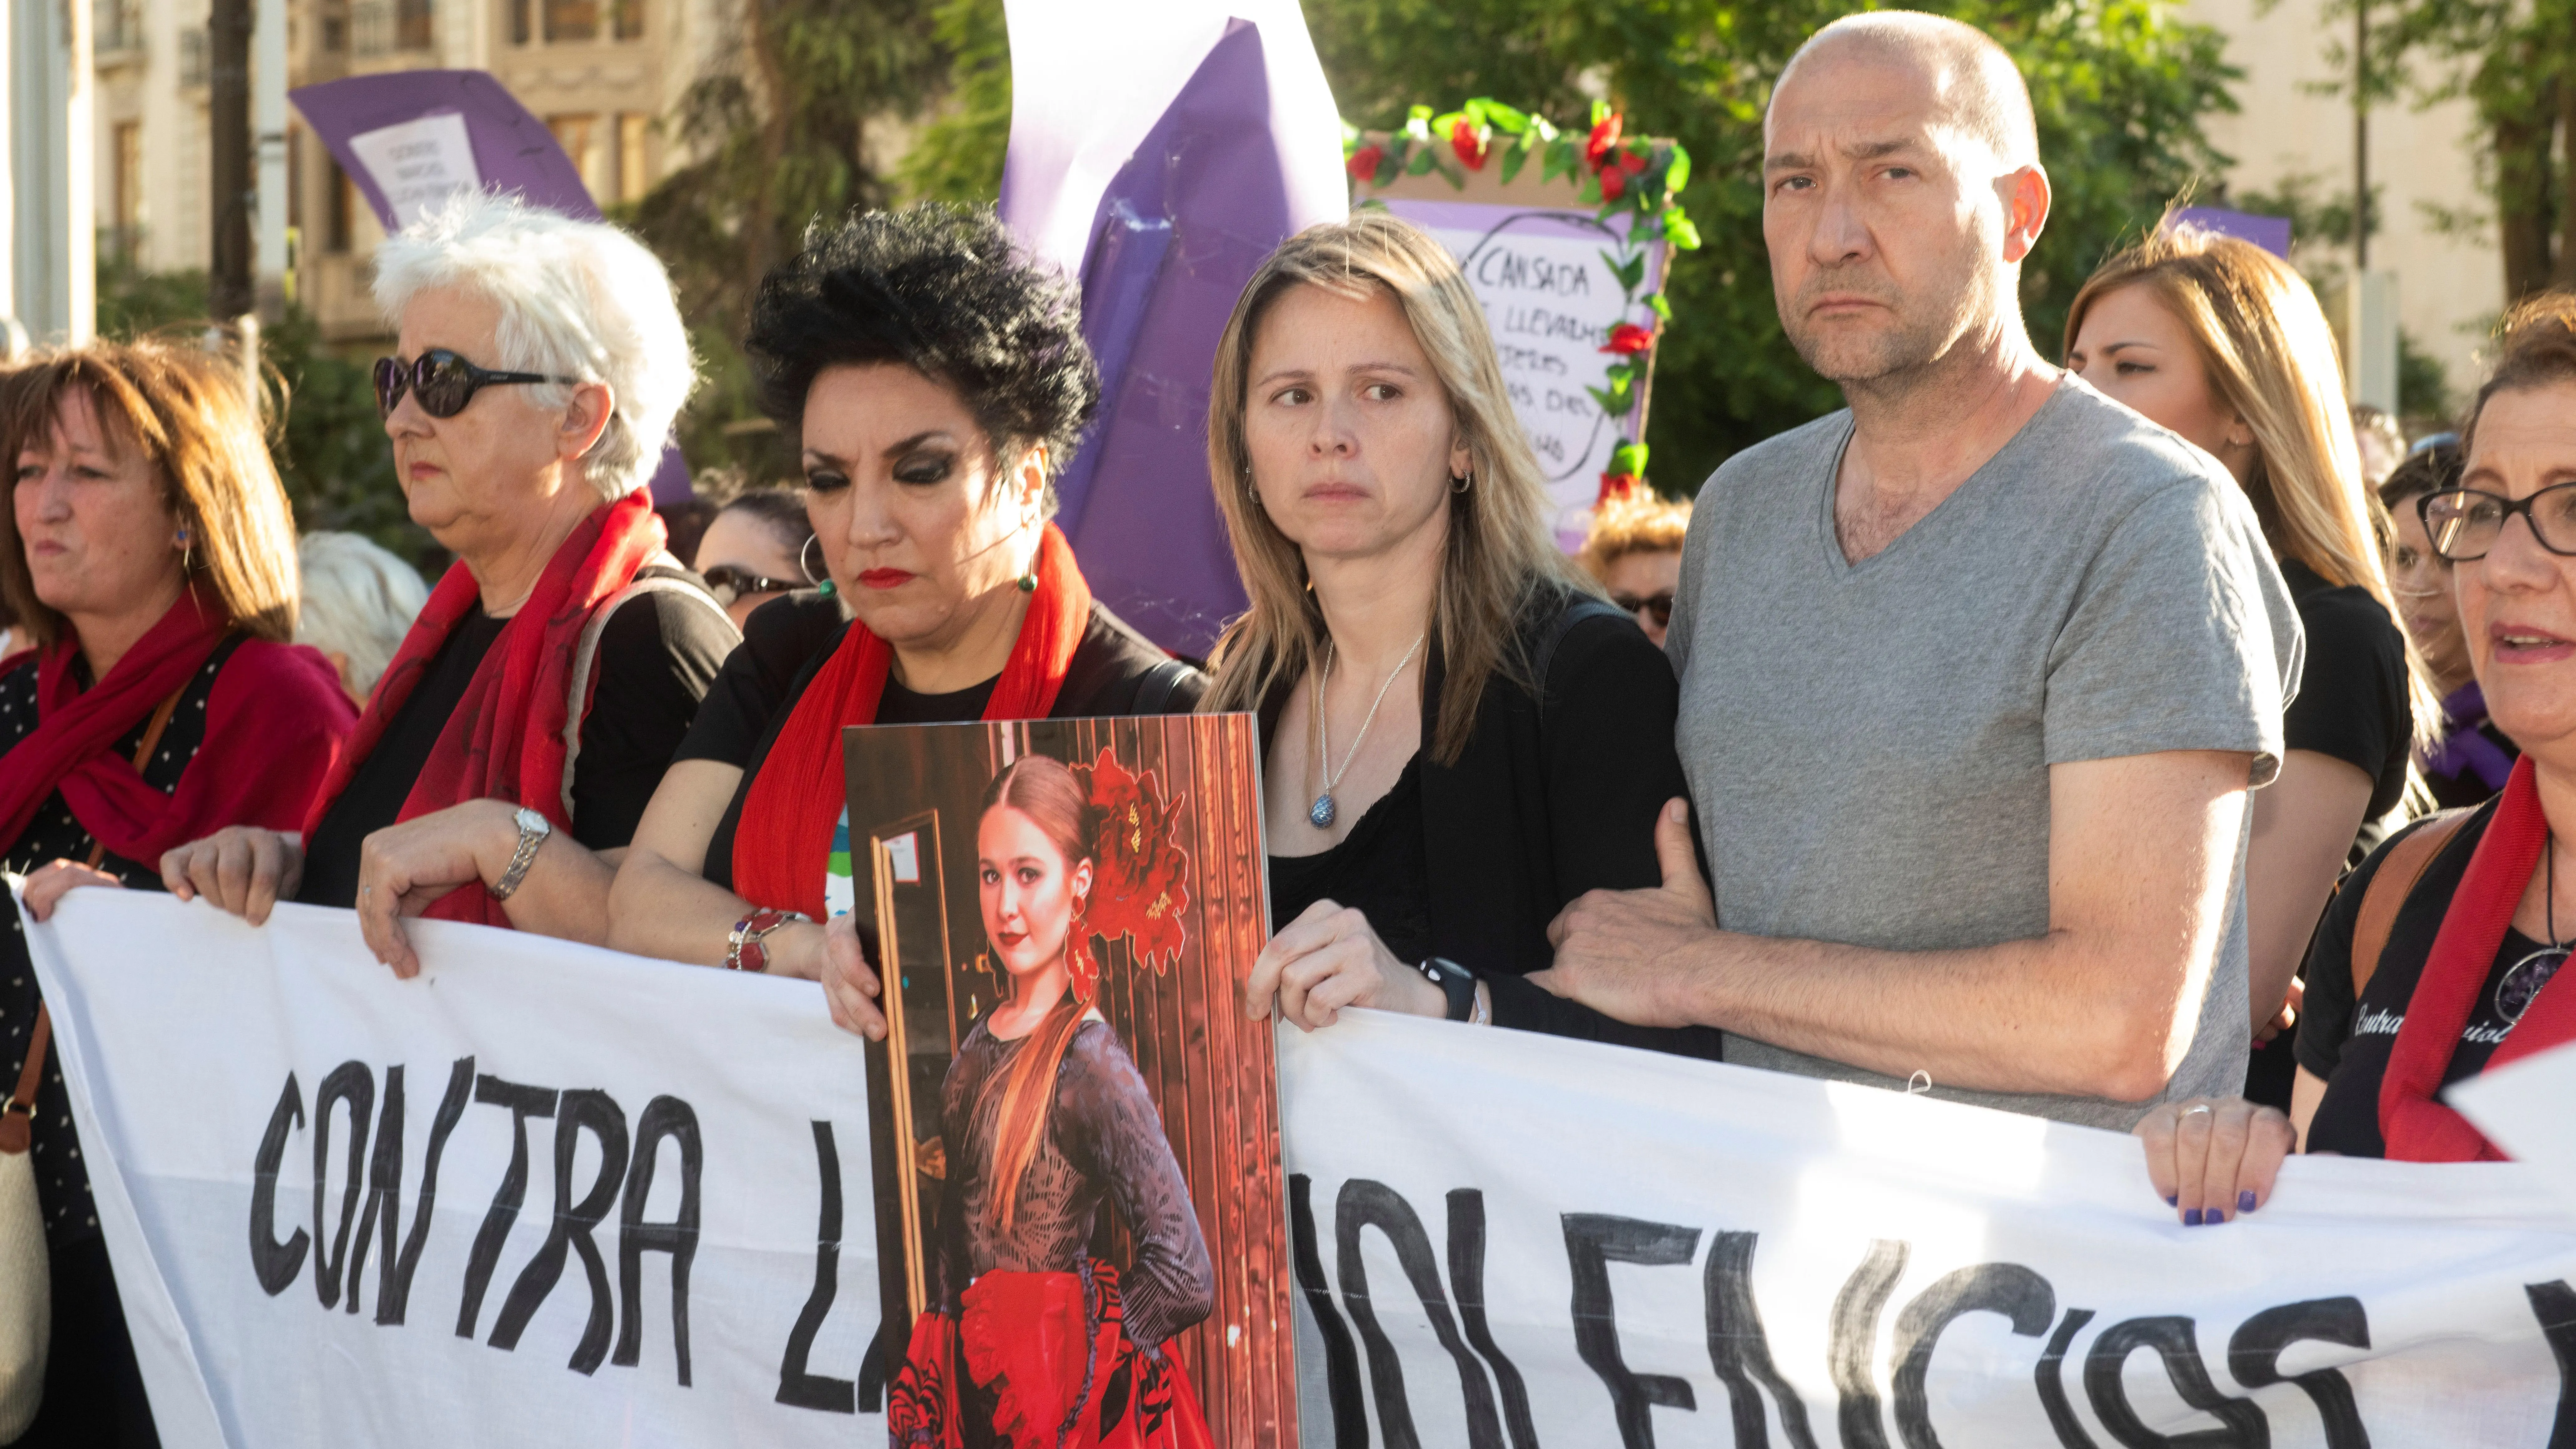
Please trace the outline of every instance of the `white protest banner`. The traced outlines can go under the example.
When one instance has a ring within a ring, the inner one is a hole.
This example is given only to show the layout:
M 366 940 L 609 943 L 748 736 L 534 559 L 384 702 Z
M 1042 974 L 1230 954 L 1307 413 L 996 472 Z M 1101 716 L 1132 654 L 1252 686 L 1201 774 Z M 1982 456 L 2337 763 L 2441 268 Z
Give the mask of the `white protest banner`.
M 26 927 L 78 1118 L 100 1214 L 165 1446 L 211 1446 L 814 1445 L 884 1442 L 883 1420 L 863 1366 L 879 1317 L 863 1062 L 858 1042 L 828 1024 L 814 985 L 654 962 L 476 926 L 414 921 L 425 974 L 403 983 L 369 957 L 351 912 L 282 905 L 265 929 L 154 892 L 72 891 L 51 925 Z
M 483 183 L 463 116 L 450 111 L 379 128 L 350 137 L 348 147 L 366 166 L 395 214 L 393 231 L 409 226 L 428 210 L 457 191 L 478 189 Z
M 2287 1163 L 2274 1200 L 2246 1219 L 2188 1229 L 2152 1197 L 2138 1144 L 2122 1136 L 1905 1096 L 1533 1036 L 1351 1011 L 1330 1030 L 1281 1034 L 1282 1122 L 1300 1288 L 1301 1419 L 1308 1445 L 1568 1445 L 2012 1449 L 2576 1446 L 2576 1206 L 2520 1164 L 2421 1165 L 2311 1158 Z
M 1308 1445 L 1776 1445 L 1786 1449 L 2576 1446 L 2576 1206 L 2522 1165 L 2293 1160 L 2272 1203 L 2222 1227 L 2183 1228 L 2150 1197 L 2138 1147 L 2123 1137 L 1918 1099 L 1536 1036 L 1352 1011 L 1328 1031 L 1277 1035 Z M 99 1204 L 165 1443 L 195 1446 L 821 1444 L 878 1441 L 866 1356 L 877 1318 L 861 1053 L 826 1022 L 810 986 L 649 962 L 478 927 L 418 924 L 426 973 L 401 983 L 366 956 L 350 914 L 285 907 L 264 931 L 155 894 L 79 890 L 28 941 L 53 1009 Z

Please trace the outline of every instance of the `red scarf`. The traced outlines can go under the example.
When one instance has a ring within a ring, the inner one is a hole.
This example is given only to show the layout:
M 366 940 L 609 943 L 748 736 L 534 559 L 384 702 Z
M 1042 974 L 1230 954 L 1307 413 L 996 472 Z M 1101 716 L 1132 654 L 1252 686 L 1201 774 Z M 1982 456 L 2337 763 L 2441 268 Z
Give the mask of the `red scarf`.
M 2549 829 L 2538 798 L 2532 757 L 2519 759 L 2451 901 L 2409 1004 L 2382 1079 L 2379 1112 L 2387 1158 L 2412 1161 L 2504 1160 L 2504 1156 L 2460 1114 L 2436 1100 L 2445 1072 L 2491 971 L 2508 926 L 2542 856 Z M 2486 1063 L 2492 1069 L 2576 1039 L 2576 972 L 2563 968 L 2537 994 Z
M 667 532 L 640 490 L 589 515 L 557 549 L 527 600 L 505 624 L 450 716 L 396 819 L 407 820 L 472 800 L 496 798 L 540 811 L 559 829 L 571 828 L 562 803 L 570 672 L 580 636 L 596 605 L 622 588 L 665 544 Z M 442 578 L 371 696 L 351 746 L 304 821 L 308 841 L 357 768 L 381 740 L 454 630 L 479 607 L 480 587 L 461 560 Z M 506 912 L 478 883 L 442 896 L 427 915 L 508 927 Z
M 225 612 L 191 588 L 91 688 L 81 689 L 74 678 L 77 640 L 61 638 L 36 658 L 38 727 L 0 758 L 0 841 L 17 841 L 56 789 L 89 834 L 116 857 L 151 865 L 175 846 L 235 823 L 290 827 L 349 730 L 350 710 L 327 663 L 311 650 L 246 641 L 211 696 L 201 755 L 222 768 L 185 770 L 174 793 L 165 794 L 146 782 L 116 744 L 188 683 L 235 626 Z
M 846 805 L 842 727 L 873 723 L 893 659 L 891 646 L 862 625 L 854 624 L 800 698 L 751 784 L 734 841 L 734 891 L 756 904 L 799 911 L 813 920 L 824 918 L 824 882 L 835 824 Z M 1035 566 L 1036 587 L 1017 638 L 982 717 L 988 721 L 1047 718 L 1089 621 L 1092 597 L 1063 535 L 1051 522 L 1044 529 Z

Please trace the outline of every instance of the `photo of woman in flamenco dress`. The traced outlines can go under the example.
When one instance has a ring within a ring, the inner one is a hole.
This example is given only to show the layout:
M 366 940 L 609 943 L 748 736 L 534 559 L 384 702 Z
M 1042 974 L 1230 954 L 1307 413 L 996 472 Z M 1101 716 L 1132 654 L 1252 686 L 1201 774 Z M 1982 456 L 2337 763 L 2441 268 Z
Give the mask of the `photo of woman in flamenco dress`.
M 1191 1384 L 1167 1341 L 1212 1312 L 1215 1279 L 1185 1181 L 1143 1077 L 1096 1006 L 1100 973 L 1088 941 L 1127 938 L 1140 964 L 1178 951 L 1187 859 L 1164 837 L 1169 816 L 1149 774 L 1130 774 L 1107 752 L 1088 770 L 1029 754 L 1002 770 L 985 793 L 977 829 L 980 915 L 991 952 L 1011 979 L 1012 999 L 986 1013 L 964 1039 L 944 1078 L 941 1112 L 947 1172 L 936 1240 L 934 1305 L 917 1319 L 888 1410 L 893 1444 L 962 1449 L 1199 1449 L 1213 1442 Z M 1112 1204 L 1135 1247 L 1124 1274 L 1090 1253 L 1103 1201 Z

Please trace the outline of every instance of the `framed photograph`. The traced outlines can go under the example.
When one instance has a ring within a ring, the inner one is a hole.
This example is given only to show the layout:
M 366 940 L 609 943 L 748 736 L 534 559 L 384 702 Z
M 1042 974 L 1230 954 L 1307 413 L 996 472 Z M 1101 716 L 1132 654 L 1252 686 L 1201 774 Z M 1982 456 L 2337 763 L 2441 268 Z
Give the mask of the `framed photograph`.
M 891 1431 L 896 1445 L 1295 1445 L 1297 1388 L 1270 1024 L 1244 1020 L 1239 989 L 1268 934 L 1256 726 L 1249 714 L 860 727 L 844 731 L 855 917 L 887 981 L 888 1039 L 867 1049 Z

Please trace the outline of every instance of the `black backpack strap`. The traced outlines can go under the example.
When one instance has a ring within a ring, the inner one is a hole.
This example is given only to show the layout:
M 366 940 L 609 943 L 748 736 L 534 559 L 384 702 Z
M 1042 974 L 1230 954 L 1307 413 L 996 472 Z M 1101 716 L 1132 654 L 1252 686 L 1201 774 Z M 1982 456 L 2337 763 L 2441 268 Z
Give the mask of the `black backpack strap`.
M 1609 602 L 1589 595 L 1578 595 L 1555 615 L 1541 635 L 1531 658 L 1533 683 L 1543 722 L 1555 699 L 1548 686 L 1554 656 L 1563 640 L 1576 626 L 1596 618 L 1628 618 L 1625 613 Z
M 1141 716 L 1172 714 L 1171 704 L 1181 683 L 1194 672 L 1194 668 L 1186 659 L 1170 658 L 1154 666 L 1140 678 L 1130 713 Z

